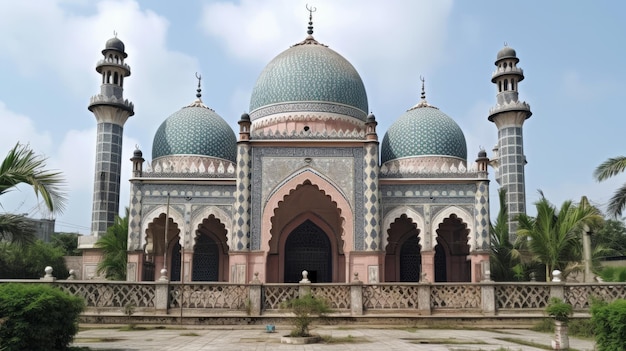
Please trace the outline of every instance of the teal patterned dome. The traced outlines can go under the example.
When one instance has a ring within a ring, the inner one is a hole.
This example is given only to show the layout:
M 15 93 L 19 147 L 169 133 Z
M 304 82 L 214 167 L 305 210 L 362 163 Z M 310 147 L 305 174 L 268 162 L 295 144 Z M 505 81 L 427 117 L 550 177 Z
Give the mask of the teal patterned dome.
M 303 111 L 317 111 L 318 107 L 328 110 L 322 112 L 335 112 L 350 115 L 365 122 L 368 110 L 367 96 L 364 85 L 357 71 L 346 59 L 336 52 L 319 43 L 309 36 L 306 40 L 287 49 L 272 60 L 261 73 L 252 92 L 250 106 L 251 121 L 273 113 Z M 265 112 L 258 112 L 261 108 Z
M 152 152 L 152 158 L 156 159 L 163 156 L 178 155 L 198 155 L 219 158 L 235 162 L 237 139 L 232 129 L 220 116 L 211 109 L 203 105 L 198 99 L 194 104 L 183 108 L 170 116 L 159 127 L 154 137 Z
M 414 107 L 409 110 L 393 123 L 384 136 L 381 147 L 381 163 L 400 158 L 426 156 L 442 156 L 455 157 L 465 160 L 467 159 L 467 150 L 465 137 L 461 129 L 454 120 L 436 108 L 428 105 Z

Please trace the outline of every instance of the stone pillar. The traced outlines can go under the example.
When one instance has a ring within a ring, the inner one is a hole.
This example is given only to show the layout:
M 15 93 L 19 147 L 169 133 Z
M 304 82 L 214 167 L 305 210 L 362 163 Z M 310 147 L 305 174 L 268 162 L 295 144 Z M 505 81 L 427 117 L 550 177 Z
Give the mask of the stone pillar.
M 496 314 L 495 286 L 494 287 L 493 282 L 486 281 L 481 283 L 481 292 L 482 308 L 483 314 L 491 316 Z
M 363 315 L 363 282 L 358 279 L 358 273 L 354 273 L 354 278 L 350 284 L 350 291 L 351 301 L 350 299 L 351 307 L 351 316 L 358 316 Z
M 421 258 L 422 274 L 424 275 L 424 279 L 429 282 L 435 282 L 435 266 L 434 259 L 435 253 L 434 249 L 429 251 L 421 251 Z
M 311 283 L 309 279 L 308 281 L 308 273 L 306 270 L 302 272 L 303 279 L 299 282 L 299 286 L 298 297 L 302 297 L 306 295 L 311 294 Z
M 431 284 L 427 282 L 421 282 L 418 288 L 418 311 L 423 315 L 431 315 Z
M 263 286 L 261 281 L 258 278 L 258 272 L 255 272 L 254 279 L 250 281 L 249 292 L 249 299 L 247 308 L 250 316 L 260 316 L 261 314 L 263 302 L 262 299 L 263 294 L 262 293 Z
M 379 168 L 378 163 L 378 142 L 374 141 L 364 145 L 364 168 L 363 173 L 364 195 L 364 241 L 364 251 L 381 251 L 382 241 L 380 237 L 380 207 L 378 181 Z
M 168 313 L 169 305 L 169 281 L 156 281 L 155 284 L 155 301 L 154 303 L 156 311 Z
M 558 298 L 564 301 L 565 301 L 564 284 L 565 283 L 561 281 L 561 272 L 557 270 L 555 270 L 551 273 L 553 274 L 552 284 L 550 284 L 550 298 Z

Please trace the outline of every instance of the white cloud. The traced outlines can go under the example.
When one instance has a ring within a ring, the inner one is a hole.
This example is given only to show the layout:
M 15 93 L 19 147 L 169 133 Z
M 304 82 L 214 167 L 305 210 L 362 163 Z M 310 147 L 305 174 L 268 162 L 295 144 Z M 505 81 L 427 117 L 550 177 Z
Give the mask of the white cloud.
M 39 154 L 47 154 L 47 150 L 49 150 L 52 144 L 50 132 L 38 130 L 33 120 L 26 116 L 14 112 L 9 109 L 4 102 L 0 101 L 0 126 L 12 126 L 9 128 L 0 128 L 0 152 L 2 152 L 2 157 L 18 142 L 22 143 L 26 140 L 32 149 Z

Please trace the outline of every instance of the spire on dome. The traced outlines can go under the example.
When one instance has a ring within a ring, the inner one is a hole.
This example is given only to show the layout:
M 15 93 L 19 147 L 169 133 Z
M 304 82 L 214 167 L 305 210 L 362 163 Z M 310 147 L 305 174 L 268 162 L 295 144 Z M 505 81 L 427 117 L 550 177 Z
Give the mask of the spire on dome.
M 307 3 L 306 8 L 309 12 L 309 18 L 307 34 L 308 34 L 305 40 L 296 44 L 292 45 L 294 46 L 305 45 L 309 44 L 327 46 L 325 45 L 320 43 L 314 39 L 313 34 L 313 28 L 312 13 L 317 11 L 316 7 L 311 7 Z
M 206 108 L 212 111 L 214 111 L 213 110 L 205 105 L 201 99 L 201 75 L 196 72 L 195 76 L 198 80 L 198 85 L 196 91 L 196 100 L 192 103 L 185 107 L 201 107 Z
M 419 76 L 422 83 L 421 94 L 421 98 L 420 102 L 409 109 L 409 111 L 417 108 L 426 107 L 436 108 L 428 103 L 426 99 L 425 86 L 425 80 L 423 76 Z

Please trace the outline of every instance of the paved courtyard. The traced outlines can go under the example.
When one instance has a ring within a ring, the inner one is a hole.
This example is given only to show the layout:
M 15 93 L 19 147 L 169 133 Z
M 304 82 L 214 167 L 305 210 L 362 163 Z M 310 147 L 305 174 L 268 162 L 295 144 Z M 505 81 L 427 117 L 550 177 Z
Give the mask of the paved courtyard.
M 74 346 L 86 346 L 94 350 L 142 351 L 165 350 L 187 351 L 206 350 L 230 351 L 235 350 L 339 350 L 343 351 L 352 350 L 366 351 L 371 350 L 428 350 L 432 351 L 443 350 L 480 350 L 541 351 L 550 346 L 551 338 L 550 334 L 519 329 L 493 330 L 404 329 L 363 327 L 335 326 L 322 326 L 313 331 L 331 342 L 305 345 L 280 344 L 281 336 L 289 333 L 289 326 L 277 326 L 277 333 L 266 333 L 263 326 L 230 326 L 201 328 L 188 326 L 178 329 L 171 327 L 160 329 L 121 331 L 117 328 L 106 328 L 99 326 L 88 326 L 77 334 Z M 570 346 L 577 350 L 594 350 L 594 341 L 570 338 Z

